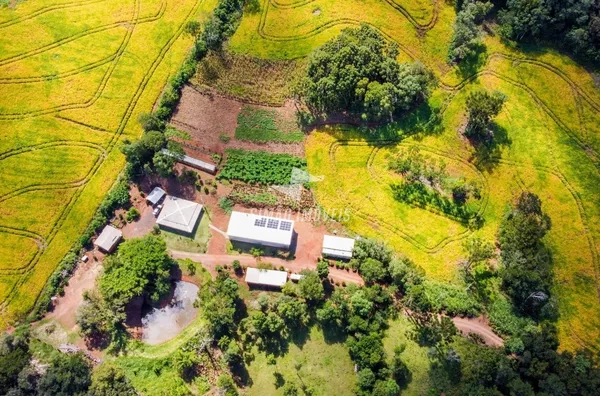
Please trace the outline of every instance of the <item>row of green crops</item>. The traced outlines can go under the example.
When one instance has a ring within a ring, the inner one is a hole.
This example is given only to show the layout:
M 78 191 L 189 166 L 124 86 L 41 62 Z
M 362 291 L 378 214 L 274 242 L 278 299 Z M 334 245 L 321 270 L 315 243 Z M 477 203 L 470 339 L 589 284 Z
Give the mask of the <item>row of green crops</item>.
M 270 184 L 286 185 L 291 183 L 292 172 L 293 168 L 306 169 L 306 160 L 287 154 L 277 154 L 264 151 L 251 151 L 236 149 L 226 150 L 227 160 L 220 173 L 217 179 L 232 180 L 239 180 L 247 183 Z

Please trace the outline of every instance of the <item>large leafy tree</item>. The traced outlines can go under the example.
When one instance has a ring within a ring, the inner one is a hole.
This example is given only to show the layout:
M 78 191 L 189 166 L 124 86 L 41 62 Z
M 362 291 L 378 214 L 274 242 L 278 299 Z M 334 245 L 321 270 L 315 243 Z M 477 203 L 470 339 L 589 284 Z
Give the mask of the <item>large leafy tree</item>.
M 467 98 L 466 102 L 468 114 L 468 123 L 465 132 L 467 136 L 477 139 L 487 139 L 491 135 L 488 129 L 492 119 L 499 114 L 506 100 L 506 96 L 500 92 L 496 91 L 491 92 L 484 90 L 477 90 L 471 92 Z
M 399 53 L 397 44 L 387 42 L 381 34 L 366 25 L 362 25 L 357 29 L 345 29 L 338 37 L 331 40 L 314 52 L 310 59 L 306 76 L 300 81 L 297 92 L 312 112 L 320 115 L 348 111 L 359 114 L 364 120 L 375 121 L 386 120 L 393 121 L 393 115 L 409 110 L 428 96 L 427 86 L 429 75 L 421 64 L 399 64 L 396 59 Z
M 109 258 L 104 263 L 105 271 L 100 280 L 100 289 L 105 299 L 110 303 L 122 306 L 129 302 L 132 298 L 141 296 L 150 298 L 154 303 L 169 292 L 170 286 L 169 278 L 173 260 L 169 257 L 164 240 L 157 236 L 149 235 L 142 238 L 132 239 L 127 241 L 120 245 L 117 255 Z

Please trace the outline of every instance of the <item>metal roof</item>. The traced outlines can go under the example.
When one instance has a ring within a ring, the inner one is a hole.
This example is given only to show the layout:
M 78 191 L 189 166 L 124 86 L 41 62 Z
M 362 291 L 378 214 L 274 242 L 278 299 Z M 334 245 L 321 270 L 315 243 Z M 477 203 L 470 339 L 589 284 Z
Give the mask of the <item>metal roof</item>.
M 352 257 L 352 253 L 355 241 L 354 239 L 328 235 L 324 235 L 322 254 L 331 257 L 344 258 L 348 259 Z
M 122 237 L 122 232 L 118 229 L 110 225 L 106 225 L 98 237 L 94 242 L 94 245 L 107 252 L 111 252 Z
M 216 174 L 216 166 L 207 162 L 185 155 L 181 156 L 175 155 L 166 149 L 162 149 L 161 152 L 167 155 L 175 157 L 177 161 L 182 163 L 202 170 L 212 174 Z
M 163 189 L 159 187 L 155 187 L 151 192 L 145 199 L 153 205 L 156 205 L 166 194 L 166 193 Z
M 287 281 L 287 272 L 282 271 L 270 270 L 266 270 L 254 268 L 247 268 L 246 273 L 245 281 L 250 284 L 254 284 L 277 287 L 283 287 Z
M 202 212 L 203 206 L 195 202 L 171 196 L 167 196 L 165 200 L 157 221 L 158 224 L 164 227 L 187 233 L 191 233 L 194 229 Z
M 268 246 L 281 247 L 290 247 L 294 230 L 294 222 L 290 220 L 276 218 L 234 211 L 231 215 L 227 231 L 227 235 L 231 239 L 245 242 L 261 244 Z

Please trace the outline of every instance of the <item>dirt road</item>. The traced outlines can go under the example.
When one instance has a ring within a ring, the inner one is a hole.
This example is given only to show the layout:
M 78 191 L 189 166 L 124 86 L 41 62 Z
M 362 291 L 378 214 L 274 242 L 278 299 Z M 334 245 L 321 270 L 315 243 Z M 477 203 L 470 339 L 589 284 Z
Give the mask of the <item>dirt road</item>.
M 470 333 L 474 333 L 480 335 L 488 346 L 497 347 L 502 347 L 504 343 L 503 339 L 494 333 L 486 319 L 482 317 L 472 318 L 466 318 L 454 317 L 452 319 L 458 330 L 462 332 L 465 336 Z
M 188 258 L 194 261 L 199 262 L 212 274 L 216 275 L 216 265 L 230 265 L 234 260 L 239 260 L 242 266 L 255 267 L 260 263 L 256 258 L 246 255 L 222 255 L 210 254 L 192 253 L 180 251 L 175 251 L 171 250 L 170 253 L 173 258 L 178 259 L 183 259 Z M 287 261 L 279 258 L 263 257 L 262 262 L 272 263 L 278 269 L 281 265 L 287 270 L 297 273 L 304 269 L 316 269 L 316 263 L 310 262 Z M 355 272 L 347 271 L 330 267 L 329 276 L 334 282 L 340 282 L 353 283 L 362 285 L 364 283 L 360 276 Z

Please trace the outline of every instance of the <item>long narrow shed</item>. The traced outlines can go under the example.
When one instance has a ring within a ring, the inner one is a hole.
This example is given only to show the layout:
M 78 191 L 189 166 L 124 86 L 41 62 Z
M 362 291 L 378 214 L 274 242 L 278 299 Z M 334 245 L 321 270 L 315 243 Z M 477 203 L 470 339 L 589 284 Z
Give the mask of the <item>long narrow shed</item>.
M 284 286 L 287 281 L 287 272 L 274 270 L 269 270 L 253 268 L 247 268 L 246 273 L 245 281 L 250 285 L 264 286 L 271 287 L 275 287 L 280 288 Z
M 160 151 L 165 154 L 176 158 L 178 162 L 180 162 L 184 164 L 201 170 L 212 174 L 216 174 L 216 166 L 207 162 L 191 157 L 187 155 L 179 156 L 175 155 L 165 148 Z
M 324 236 L 322 252 L 323 256 L 327 257 L 344 259 L 348 259 L 352 258 L 352 252 L 354 247 L 355 239 L 340 237 L 336 236 L 326 235 Z

